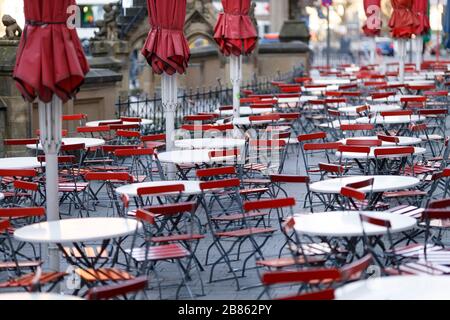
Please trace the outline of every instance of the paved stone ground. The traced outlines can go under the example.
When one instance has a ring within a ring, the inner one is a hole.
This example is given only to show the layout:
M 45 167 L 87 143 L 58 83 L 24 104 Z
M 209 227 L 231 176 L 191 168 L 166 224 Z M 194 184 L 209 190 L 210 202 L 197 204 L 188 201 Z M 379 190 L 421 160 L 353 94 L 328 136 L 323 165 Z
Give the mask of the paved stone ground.
M 262 291 L 260 284 L 260 273 L 264 270 L 248 270 L 245 277 L 240 279 L 241 288 L 250 288 L 237 291 L 234 280 L 209 283 L 209 275 L 210 267 L 206 267 L 206 270 L 199 274 L 204 283 L 205 295 L 196 297 L 196 299 L 216 299 L 227 300 L 256 299 Z M 175 265 L 170 263 L 162 263 L 157 269 L 158 273 L 161 278 L 161 282 L 164 286 L 171 284 L 175 286 L 162 289 L 162 299 L 174 299 L 176 295 L 176 286 L 180 281 L 180 275 Z M 284 237 L 279 230 L 269 240 L 263 249 L 266 257 L 273 257 L 277 256 L 280 249 L 284 242 Z M 304 172 L 302 161 L 299 161 L 300 171 L 297 168 L 297 157 L 295 151 L 289 153 L 284 172 L 294 174 Z M 302 207 L 306 189 L 303 187 L 288 187 L 288 192 L 290 196 L 295 197 L 298 201 L 296 212 L 301 212 L 305 210 Z M 208 233 L 206 239 L 202 240 L 197 251 L 198 258 L 203 262 L 205 258 L 207 248 L 212 241 Z M 200 293 L 200 281 L 197 273 L 192 273 L 192 281 L 189 281 L 189 285 L 194 293 Z M 151 299 L 159 299 L 159 291 L 155 288 L 146 292 L 146 298 Z M 229 275 L 224 265 L 220 265 L 217 269 L 217 276 L 221 277 Z M 102 216 L 106 215 L 108 210 L 99 208 L 96 214 Z M 186 290 L 182 290 L 180 299 L 190 299 Z M 151 286 L 156 284 L 154 274 L 149 276 Z M 61 266 L 62 270 L 66 270 L 67 266 L 65 261 L 61 259 Z M 8 275 L 4 272 L 0 272 L 0 278 L 5 279 Z M 274 218 L 271 222 L 273 226 L 278 227 L 278 223 Z M 66 288 L 64 283 L 63 291 L 67 293 L 72 292 Z M 198 212 L 199 217 L 204 216 L 204 212 Z M 125 247 L 129 246 L 129 241 L 123 245 Z M 249 260 L 254 266 L 254 259 Z M 318 157 L 317 161 L 323 160 Z M 204 218 L 202 218 L 202 222 L 205 223 Z M 295 150 L 295 145 L 291 150 Z M 213 258 L 218 256 L 213 254 Z

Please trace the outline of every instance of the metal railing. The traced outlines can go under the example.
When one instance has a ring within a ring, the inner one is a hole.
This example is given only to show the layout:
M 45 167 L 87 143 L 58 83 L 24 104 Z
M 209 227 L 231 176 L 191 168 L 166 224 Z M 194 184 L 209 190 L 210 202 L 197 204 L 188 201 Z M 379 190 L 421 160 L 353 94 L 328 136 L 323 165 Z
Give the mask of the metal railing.
M 218 107 L 232 104 L 232 88 L 227 86 L 223 86 L 219 78 L 218 83 L 216 87 L 179 90 L 178 105 L 176 112 L 176 126 L 179 127 L 182 123 L 184 116 L 193 114 L 214 112 Z M 151 120 L 151 124 L 145 127 L 146 134 L 160 133 L 165 131 L 165 121 L 163 105 L 160 93 L 156 93 L 150 97 L 148 94 L 136 96 L 130 95 L 125 98 L 119 98 L 116 104 L 116 111 L 118 116 L 134 117 L 138 117 Z M 293 82 L 295 77 L 304 75 L 304 67 L 296 67 L 290 72 L 283 74 L 279 73 L 275 76 L 271 77 L 256 78 L 243 84 L 242 89 L 248 89 L 258 93 L 270 93 L 274 92 L 274 88 L 271 83 L 273 81 Z

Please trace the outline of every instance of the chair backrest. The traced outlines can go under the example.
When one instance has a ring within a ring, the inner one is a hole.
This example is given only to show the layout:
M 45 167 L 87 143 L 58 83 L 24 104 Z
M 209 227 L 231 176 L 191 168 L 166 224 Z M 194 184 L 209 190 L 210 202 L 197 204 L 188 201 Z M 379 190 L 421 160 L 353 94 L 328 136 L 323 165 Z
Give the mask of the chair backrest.
M 119 149 L 114 151 L 114 155 L 117 157 L 128 157 L 137 156 L 135 157 L 144 156 L 150 156 L 154 154 L 155 153 L 154 149 L 148 148 L 143 148 L 139 149 L 135 148 L 137 149 Z
M 37 175 L 37 171 L 34 169 L 0 169 L 0 177 L 6 177 L 29 178 L 36 177 Z
M 196 176 L 201 179 L 204 178 L 208 178 L 220 176 L 235 175 L 237 174 L 236 169 L 237 168 L 229 166 L 227 167 L 210 168 L 206 169 L 200 169 L 196 171 Z
M 138 123 L 138 124 L 142 122 L 142 119 L 138 117 L 121 117 L 120 119 L 124 124 L 124 122 L 133 123 Z
M 341 175 L 345 172 L 345 168 L 343 166 L 335 164 L 323 163 L 319 163 L 319 169 L 321 172 L 334 174 Z
M 386 227 L 384 228 L 390 229 L 392 226 L 390 220 L 374 217 L 366 215 L 367 214 L 360 213 L 359 215 L 362 222 L 373 225 L 381 227 Z
M 240 180 L 238 179 L 227 179 L 223 180 L 202 182 L 200 184 L 200 188 L 202 191 L 206 191 L 210 190 L 228 188 L 239 188 L 240 186 Z
M 342 187 L 340 192 L 341 196 L 345 197 L 346 198 L 360 201 L 364 201 L 366 198 L 366 194 L 354 188 L 352 188 L 345 186 L 347 187 Z
M 398 111 L 390 111 L 380 112 L 380 114 L 382 117 L 399 116 L 411 116 L 413 115 L 413 111 L 409 110 L 402 110 Z
M 45 208 L 41 207 L 15 207 L 13 208 L 0 208 L 0 218 L 11 218 L 13 219 L 18 218 L 39 217 L 43 217 L 47 214 Z
M 317 133 L 312 133 L 300 135 L 297 138 L 299 142 L 304 142 L 318 140 L 323 140 L 327 138 L 327 134 L 324 132 L 315 132 Z
M 160 195 L 164 195 L 174 193 L 181 193 L 185 191 L 185 186 L 182 184 L 176 184 L 172 185 L 162 185 L 158 186 L 146 187 L 138 188 L 137 191 L 138 196 L 143 197 L 141 196 Z
M 132 293 L 136 293 L 145 290 L 147 286 L 148 280 L 146 276 L 124 281 L 118 284 L 115 284 L 103 286 L 98 286 L 90 289 L 87 293 L 87 300 L 108 300 L 113 298 L 122 297 Z
M 133 176 L 126 172 L 90 172 L 83 175 L 87 182 L 88 181 L 119 181 L 132 183 L 134 179 Z
M 346 145 L 349 146 L 360 146 L 365 147 L 363 146 L 370 147 L 377 147 L 382 146 L 382 141 L 378 139 L 354 139 L 348 138 L 350 139 L 346 139 Z
M 87 120 L 87 114 L 72 114 L 70 115 L 63 115 L 62 118 L 63 121 L 83 121 Z
M 255 211 L 260 210 L 272 209 L 292 207 L 295 206 L 296 202 L 294 198 L 284 198 L 280 199 L 271 199 L 267 200 L 251 201 L 244 202 L 244 210 L 247 212 Z
M 415 148 L 410 146 L 406 146 L 408 147 L 396 147 L 378 148 L 374 150 L 374 153 L 375 157 L 380 158 L 392 156 L 404 157 L 413 155 L 415 151 Z
M 372 254 L 368 254 L 366 255 L 360 259 L 344 266 L 340 268 L 341 280 L 345 282 L 348 281 L 358 280 L 367 268 L 372 264 L 373 260 Z
M 378 136 L 377 134 L 377 138 L 382 141 L 387 142 L 398 144 L 400 141 L 399 137 L 393 136 L 383 135 L 379 134 Z
M 31 145 L 35 145 L 39 144 L 39 139 L 35 138 L 32 138 L 28 139 L 4 139 L 3 142 L 5 146 L 18 146 Z
M 321 280 L 338 281 L 341 279 L 341 275 L 338 269 L 334 268 L 315 268 L 311 270 L 289 271 L 277 271 L 267 272 L 263 274 L 261 280 L 264 286 L 269 286 L 279 284 L 287 284 L 310 283 L 316 281 L 320 282 Z
M 375 126 L 372 124 L 341 124 L 340 127 L 341 130 L 345 132 L 346 131 L 371 131 L 375 129 Z
M 363 146 L 345 145 L 340 145 L 337 150 L 342 154 L 343 153 L 360 153 L 369 155 L 371 150 L 372 149 L 368 146 Z
M 165 142 L 166 140 L 166 134 L 157 134 L 153 135 L 141 136 L 141 138 L 140 138 L 142 142 Z

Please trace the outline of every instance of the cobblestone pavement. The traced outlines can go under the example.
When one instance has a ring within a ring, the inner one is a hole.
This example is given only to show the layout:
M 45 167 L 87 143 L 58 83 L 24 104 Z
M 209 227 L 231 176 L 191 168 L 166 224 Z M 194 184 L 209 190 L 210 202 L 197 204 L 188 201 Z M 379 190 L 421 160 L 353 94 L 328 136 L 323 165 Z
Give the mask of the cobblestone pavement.
M 260 274 L 265 270 L 261 270 L 252 269 L 247 271 L 246 276 L 240 279 L 240 284 L 243 289 L 238 291 L 234 280 L 230 280 L 218 282 L 209 283 L 209 275 L 210 267 L 206 266 L 204 271 L 200 272 L 200 276 L 204 284 L 205 295 L 201 296 L 196 296 L 196 299 L 216 299 L 227 300 L 256 299 L 262 293 L 262 288 L 260 285 Z M 164 286 L 173 285 L 171 286 L 162 288 L 162 299 L 174 299 L 177 292 L 177 285 L 180 281 L 180 275 L 174 263 L 162 263 L 157 267 L 157 271 L 160 278 L 160 283 Z M 281 247 L 284 243 L 284 235 L 278 230 L 269 240 L 263 249 L 266 258 L 277 256 Z M 285 168 L 286 173 L 294 174 L 304 172 L 302 161 L 299 161 L 300 172 L 297 168 L 297 162 L 296 145 L 291 147 Z M 306 193 L 306 187 L 288 187 L 287 190 L 290 196 L 295 197 L 298 201 L 296 212 L 305 212 L 302 207 L 304 197 Z M 211 243 L 211 238 L 206 231 L 206 238 L 201 241 L 197 251 L 197 255 L 200 261 L 204 263 L 207 248 Z M 201 282 L 197 274 L 193 272 L 191 281 L 187 281 L 194 294 L 200 293 Z M 140 298 L 155 299 L 159 299 L 159 291 L 156 287 L 146 291 L 146 296 Z M 220 264 L 215 272 L 219 277 L 230 276 L 224 264 Z M 110 212 L 107 208 L 99 209 L 94 215 L 104 216 Z M 152 272 L 149 277 L 150 286 L 155 286 L 158 282 Z M 188 292 L 184 288 L 180 294 L 180 299 L 190 299 Z M 70 278 L 63 285 L 62 292 L 71 293 L 72 291 L 67 288 L 67 284 L 70 284 Z M 204 217 L 204 212 L 200 211 L 196 213 L 201 219 L 203 224 L 206 224 Z M 61 269 L 65 271 L 68 267 L 65 261 L 61 258 Z M 279 229 L 278 223 L 273 216 L 270 224 Z M 3 280 L 7 278 L 7 272 L 0 272 L 0 276 Z M 130 239 L 122 246 L 126 247 L 130 245 Z M 217 257 L 217 253 L 213 253 L 212 258 Z M 251 258 L 251 264 L 254 265 L 254 258 Z M 243 248 L 244 252 L 250 248 Z M 41 252 L 46 252 L 44 247 Z M 123 257 L 119 261 L 124 262 Z M 323 159 L 317 159 L 318 162 Z

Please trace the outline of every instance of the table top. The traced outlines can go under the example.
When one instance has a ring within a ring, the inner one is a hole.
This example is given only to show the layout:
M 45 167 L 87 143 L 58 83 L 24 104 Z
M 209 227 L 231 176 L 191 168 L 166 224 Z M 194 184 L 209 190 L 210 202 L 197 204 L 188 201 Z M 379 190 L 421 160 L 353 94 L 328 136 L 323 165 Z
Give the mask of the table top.
M 245 107 L 240 107 L 240 109 L 239 114 L 243 116 L 253 115 L 257 115 L 274 112 L 273 111 L 275 110 L 272 108 L 253 108 L 247 107 L 243 106 Z M 231 110 L 220 110 L 218 109 L 213 112 L 216 114 L 222 116 L 233 116 L 235 111 Z
M 348 79 L 336 78 L 320 78 L 318 79 L 314 79 L 312 80 L 312 84 L 323 85 L 335 85 L 348 84 L 352 82 Z
M 322 92 L 329 91 L 334 91 L 339 90 L 339 85 L 328 85 L 325 87 L 301 87 L 301 91 L 304 92 L 314 93 L 312 94 L 315 95 L 315 93 L 321 94 Z
M 0 158 L 0 169 L 32 169 L 41 167 L 41 162 L 40 163 L 36 157 L 13 157 L 9 158 Z M 42 164 L 43 165 L 45 165 L 45 163 Z
M 100 123 L 107 122 L 121 121 L 119 120 L 121 119 L 108 119 L 110 120 L 105 120 L 91 121 L 86 123 L 86 126 L 89 127 L 96 127 L 100 125 Z M 135 124 L 145 125 L 149 125 L 153 123 L 153 121 L 149 119 L 141 119 L 141 121 L 140 123 L 132 122 L 123 122 L 122 124 L 126 125 Z
M 64 295 L 52 293 L 45 293 L 37 292 L 33 293 L 25 292 L 11 292 L 9 293 L 1 293 L 0 296 L 0 300 L 85 300 L 80 297 L 69 295 Z
M 117 218 L 100 218 L 68 219 L 57 221 L 39 223 L 30 225 L 17 229 L 14 233 L 14 237 L 20 241 L 34 243 L 71 243 L 112 239 L 129 235 L 134 233 L 137 227 L 142 228 L 141 224 L 135 220 L 131 219 Z
M 399 143 L 397 144 L 390 142 L 382 141 L 382 146 L 410 146 L 422 143 L 422 141 L 420 138 L 412 137 L 401 136 L 397 136 L 398 140 L 399 138 Z M 353 137 L 347 139 L 357 140 L 376 140 L 379 138 L 376 136 L 369 136 L 365 137 Z M 346 144 L 346 139 L 339 140 L 342 144 Z
M 330 212 L 325 212 L 309 214 L 299 214 L 294 216 L 295 222 L 294 228 L 298 233 L 316 236 L 335 237 L 356 237 L 363 236 L 363 229 L 358 211 L 334 211 Z M 388 220 L 392 223 L 391 232 L 394 233 L 400 232 L 414 228 L 417 224 L 417 220 L 411 217 L 391 213 L 374 211 L 363 211 L 364 215 Z M 364 224 L 364 231 L 370 236 L 387 234 L 387 228 L 365 223 Z
M 75 138 L 63 138 L 62 141 L 63 144 L 66 145 L 85 144 L 85 149 L 101 146 L 106 144 L 105 140 L 101 139 L 93 138 L 89 138 L 77 137 Z M 36 149 L 36 144 L 28 144 L 26 147 L 30 149 Z M 42 146 L 40 143 L 38 146 L 38 150 L 42 150 Z
M 347 159 L 365 159 L 367 158 L 372 159 L 376 158 L 374 153 L 376 149 L 384 148 L 382 147 L 372 147 L 370 152 L 369 155 L 362 153 L 346 152 L 342 153 L 342 158 Z M 415 147 L 414 150 L 414 156 L 421 155 L 425 153 L 426 153 L 426 148 L 419 147 Z M 399 156 L 395 155 L 385 155 L 387 156 L 383 156 L 383 158 L 396 158 Z M 336 157 L 341 157 L 341 153 L 340 152 L 336 152 Z
M 291 98 L 278 98 L 277 102 L 280 104 L 299 103 L 309 102 L 309 101 L 313 100 L 317 100 L 320 98 L 317 96 L 305 96 L 301 95 L 303 96 Z
M 392 111 L 396 111 L 401 110 L 400 106 L 396 104 L 377 104 L 373 105 L 369 105 L 369 111 L 372 113 L 376 113 Z M 338 108 L 338 111 L 349 115 L 357 115 L 356 109 L 360 106 L 345 106 L 347 107 L 342 107 Z
M 178 185 L 183 184 L 185 188 L 183 194 L 190 195 L 199 194 L 201 193 L 200 186 L 200 181 L 188 181 L 184 180 L 182 181 L 156 181 L 140 183 L 136 183 L 122 186 L 115 189 L 116 193 L 121 194 L 125 194 L 131 197 L 137 196 L 137 190 L 140 188 L 160 186 L 165 186 Z
M 421 121 L 423 121 L 427 118 L 414 115 L 410 116 L 386 116 L 388 117 L 377 116 L 370 119 L 368 117 L 364 117 L 356 119 L 356 123 L 360 123 L 365 124 L 369 123 L 376 124 L 400 124 L 413 123 Z
M 175 147 L 181 149 L 229 149 L 238 147 L 242 147 L 246 144 L 244 139 L 220 138 L 200 138 L 198 139 L 187 139 L 179 140 L 175 141 Z
M 376 278 L 350 283 L 336 290 L 335 294 L 336 299 L 343 300 L 450 300 L 450 276 L 389 276 L 391 277 Z
M 367 101 L 386 102 L 400 102 L 402 98 L 414 98 L 423 97 L 419 95 L 409 95 L 397 94 L 397 95 L 386 97 L 388 98 L 380 98 L 374 99 L 370 96 L 366 98 Z
M 373 192 L 382 192 L 399 190 L 416 187 L 421 182 L 418 178 L 406 176 L 400 176 L 386 175 L 384 176 L 352 176 L 333 179 L 329 179 L 313 183 L 310 187 L 311 191 L 318 193 L 335 194 L 339 194 L 342 188 L 348 184 L 374 178 L 374 182 L 372 190 Z M 370 192 L 371 190 L 368 186 L 365 188 L 359 189 L 364 192 Z
M 180 150 L 165 152 L 158 154 L 158 158 L 161 162 L 165 163 L 182 164 L 200 164 L 204 163 L 209 164 L 216 162 L 233 161 L 234 165 L 235 156 L 230 156 L 210 158 L 209 153 L 214 150 L 208 149 L 204 149 L 202 150 Z
M 354 120 L 342 119 L 340 120 L 334 120 L 333 122 L 323 123 L 319 124 L 319 127 L 324 128 L 332 128 L 339 129 L 341 124 L 347 125 L 348 124 L 354 124 L 357 122 Z

